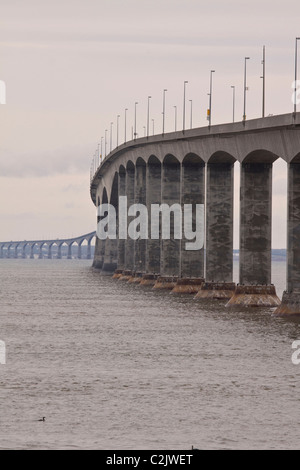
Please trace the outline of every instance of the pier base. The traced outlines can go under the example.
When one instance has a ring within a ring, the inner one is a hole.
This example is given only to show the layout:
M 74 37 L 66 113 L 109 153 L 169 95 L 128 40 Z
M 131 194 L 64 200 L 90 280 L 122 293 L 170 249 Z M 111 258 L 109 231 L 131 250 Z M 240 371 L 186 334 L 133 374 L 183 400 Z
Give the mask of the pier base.
M 142 281 L 143 275 L 143 273 L 139 272 L 135 272 L 135 274 L 134 272 L 130 278 L 129 277 L 128 283 L 131 283 L 138 284 Z
M 123 270 L 117 269 L 113 275 L 112 278 L 114 279 L 118 279 L 122 276 L 123 272 Z
M 140 285 L 145 286 L 149 286 L 153 287 L 155 284 L 158 277 L 158 275 L 154 274 L 144 274 L 142 279 L 140 283 Z
M 285 291 L 283 294 L 282 298 L 282 302 L 280 306 L 275 310 L 274 314 L 277 315 L 300 315 L 300 292 L 295 292 L 289 293 Z
M 123 271 L 121 275 L 118 279 L 120 281 L 128 281 L 132 276 L 132 271 L 130 270 L 126 270 L 124 271 Z
M 197 293 L 200 289 L 204 282 L 204 278 L 179 278 L 175 286 L 172 290 L 171 292 L 173 293 L 186 294 L 193 294 Z
M 236 288 L 236 284 L 231 282 L 230 283 L 220 282 L 214 283 L 216 282 L 205 282 L 202 286 L 198 293 L 196 294 L 195 299 L 214 299 L 218 300 L 227 299 L 231 299 L 235 292 Z
M 159 276 L 156 281 L 153 287 L 153 289 L 167 289 L 172 290 L 176 285 L 178 279 L 177 277 L 169 276 Z
M 233 295 L 226 305 L 226 307 L 236 306 L 255 307 L 275 307 L 280 305 L 281 301 L 276 294 L 276 290 L 274 285 L 237 285 L 236 289 Z

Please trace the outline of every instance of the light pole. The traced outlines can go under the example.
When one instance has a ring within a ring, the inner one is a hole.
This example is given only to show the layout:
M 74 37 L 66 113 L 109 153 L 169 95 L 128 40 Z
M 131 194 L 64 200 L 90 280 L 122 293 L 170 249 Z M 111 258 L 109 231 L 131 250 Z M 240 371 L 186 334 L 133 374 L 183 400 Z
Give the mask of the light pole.
M 149 123 L 150 103 L 149 105 L 151 97 L 152 96 L 148 96 L 148 100 L 147 113 L 147 137 L 149 137 Z
M 110 153 L 112 150 L 112 130 L 113 122 L 111 122 L 110 125 Z
M 107 134 L 108 130 L 106 128 L 105 133 L 105 158 L 107 154 Z
M 97 158 L 97 163 L 98 161 L 100 165 L 100 143 L 98 143 L 98 147 L 97 151 L 98 149 Z
M 233 91 L 233 124 L 235 121 L 235 86 L 231 86 L 231 87 Z
M 190 107 L 190 129 L 192 129 L 192 118 L 193 108 L 193 104 L 192 100 L 189 100 L 191 104 Z
M 137 133 L 136 130 L 136 111 L 138 102 L 135 102 L 135 111 L 134 126 L 134 140 L 136 140 Z
M 294 92 L 294 112 L 296 115 L 297 107 L 297 41 L 300 40 L 300 39 L 298 36 L 295 41 L 295 78 L 294 87 L 295 85 Z
M 212 101 L 212 75 L 215 71 L 216 70 L 211 70 L 210 73 L 210 85 L 209 102 L 209 109 L 208 114 L 209 128 L 211 125 L 211 117 Z
M 247 60 L 251 59 L 249 58 L 251 57 L 245 57 L 244 72 L 244 105 L 243 120 L 244 124 L 246 120 L 246 93 L 248 89 L 247 86 L 247 78 L 246 74 L 247 70 L 246 68 Z
M 163 113 L 162 111 L 163 117 L 163 122 L 162 133 L 164 136 L 165 128 L 165 95 L 167 91 L 167 89 L 164 89 L 163 92 Z
M 125 132 L 125 136 L 124 143 L 126 143 L 126 137 L 127 139 L 126 134 L 126 114 L 128 110 L 126 107 L 125 112 L 125 126 L 124 124 Z
M 153 129 L 152 128 L 153 133 L 153 137 L 154 135 L 154 119 L 152 119 L 152 123 Z
M 119 134 L 119 121 L 120 115 L 117 115 L 117 140 L 116 144 L 118 148 Z
M 101 137 L 101 162 L 102 162 L 103 148 L 103 137 Z
M 186 85 L 188 82 L 189 81 L 184 81 L 184 88 L 183 105 L 183 133 L 185 130 L 185 109 L 186 93 Z
M 174 109 L 174 119 L 175 129 L 175 133 L 177 130 L 177 107 L 175 104 Z
M 261 78 L 262 78 L 263 82 L 262 99 L 262 117 L 265 117 L 265 46 L 263 46 L 263 57 L 262 61 L 263 69 L 263 74 Z

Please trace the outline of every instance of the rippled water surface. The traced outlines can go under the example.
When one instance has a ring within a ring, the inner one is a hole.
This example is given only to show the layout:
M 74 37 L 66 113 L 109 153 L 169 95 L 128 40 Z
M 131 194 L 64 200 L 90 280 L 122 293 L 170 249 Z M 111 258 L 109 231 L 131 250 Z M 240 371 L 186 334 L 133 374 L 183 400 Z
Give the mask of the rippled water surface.
M 177 296 L 117 281 L 101 276 L 90 268 L 90 261 L 69 260 L 0 260 L 0 339 L 6 342 L 6 365 L 0 365 L 0 449 L 191 449 L 192 445 L 201 449 L 269 449 L 300 449 L 299 377 L 300 367 L 292 364 L 292 341 L 300 338 L 299 319 L 275 318 L 270 310 L 227 311 L 222 302 L 204 304 L 188 296 Z M 284 288 L 285 263 L 274 263 L 273 279 L 280 297 Z M 37 422 L 44 415 L 47 422 Z

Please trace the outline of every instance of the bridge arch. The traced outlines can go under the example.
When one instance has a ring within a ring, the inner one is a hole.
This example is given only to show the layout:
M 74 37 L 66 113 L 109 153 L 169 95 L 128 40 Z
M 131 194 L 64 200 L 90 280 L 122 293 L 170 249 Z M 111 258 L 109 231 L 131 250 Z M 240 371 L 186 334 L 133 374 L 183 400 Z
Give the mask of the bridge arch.
M 236 158 L 232 155 L 227 152 L 223 151 L 216 151 L 209 157 L 208 162 L 210 164 L 218 164 L 222 163 L 229 164 L 233 164 L 236 162 Z
M 280 157 L 274 153 L 268 150 L 262 149 L 258 149 L 252 151 L 246 155 L 242 161 L 242 163 L 250 163 L 267 164 L 271 164 L 275 162 Z

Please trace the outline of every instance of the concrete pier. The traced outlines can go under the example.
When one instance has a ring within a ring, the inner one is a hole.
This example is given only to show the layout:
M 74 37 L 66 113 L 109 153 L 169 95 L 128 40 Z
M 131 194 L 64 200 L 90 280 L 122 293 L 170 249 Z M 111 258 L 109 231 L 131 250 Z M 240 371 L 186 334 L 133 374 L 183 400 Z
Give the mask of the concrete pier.
M 134 194 L 135 204 L 141 204 L 146 206 L 146 165 L 144 160 L 138 159 L 137 161 L 135 175 L 135 187 Z M 145 274 L 146 270 L 146 249 L 147 239 L 141 237 L 134 241 L 134 267 L 136 272 Z M 140 281 L 139 276 L 136 277 L 138 278 L 137 282 Z M 137 217 L 139 214 L 137 212 Z
M 128 162 L 126 169 L 125 186 L 128 208 L 135 203 L 135 167 L 132 162 Z M 125 270 L 130 271 L 135 271 L 134 261 L 135 262 L 134 252 L 135 246 L 135 241 L 131 238 L 127 236 L 127 238 L 125 241 Z M 128 226 L 135 217 L 131 216 L 128 216 Z
M 125 239 L 121 238 L 118 237 L 118 269 L 121 273 L 125 268 Z M 119 170 L 118 181 L 118 197 L 122 196 L 126 196 L 126 171 L 123 165 L 122 165 Z M 119 236 L 119 228 L 118 230 L 118 234 Z
M 174 237 L 174 225 L 175 212 L 169 217 L 170 223 L 170 234 L 166 234 L 166 238 L 164 238 L 164 226 L 162 226 L 161 255 L 161 265 L 160 274 L 164 277 L 178 277 L 180 273 L 180 260 L 181 240 Z M 167 204 L 171 210 L 172 205 L 177 205 L 181 210 L 180 202 L 181 167 L 179 161 L 171 155 L 165 157 L 162 168 L 162 196 L 161 200 L 162 204 Z
M 272 162 L 259 163 L 253 160 L 252 162 L 241 163 L 240 208 L 240 258 L 239 285 L 236 290 L 234 295 L 226 306 L 240 305 L 253 306 L 272 306 L 279 305 L 280 301 L 276 294 L 275 287 L 271 285 L 271 240 L 272 218 Z
M 189 294 L 198 292 L 204 280 L 204 214 L 205 192 L 205 162 L 195 155 L 189 154 L 183 161 L 181 171 L 181 205 L 183 217 L 182 218 L 182 239 L 180 243 L 180 277 L 175 287 L 173 288 L 172 293 L 187 293 Z M 191 241 L 192 232 L 196 232 L 196 222 L 202 224 L 199 231 L 200 241 L 195 238 Z M 197 205 L 203 207 L 203 220 L 201 211 L 201 220 L 196 220 L 197 215 L 196 210 Z M 186 245 L 192 242 L 195 246 L 198 241 L 201 246 L 194 250 L 188 250 Z M 191 227 L 187 222 L 192 221 Z M 190 210 L 192 215 L 188 217 Z
M 233 282 L 233 187 L 234 165 L 234 158 L 228 154 L 219 152 L 211 158 L 207 166 L 207 199 L 206 230 L 206 282 L 196 296 L 196 298 L 214 298 L 219 299 L 223 298 L 227 299 L 232 297 L 236 286 Z
M 161 163 L 156 157 L 150 156 L 146 169 L 146 178 L 147 198 L 146 196 L 148 215 L 148 239 L 146 245 L 146 275 L 151 275 L 148 278 L 144 277 L 144 280 L 150 281 L 152 276 L 160 274 L 161 265 L 160 267 L 161 259 L 161 223 L 159 229 L 159 236 L 157 239 L 151 238 L 151 208 L 152 204 L 161 204 Z M 141 286 L 146 284 L 142 281 Z
M 288 165 L 288 194 L 287 235 L 287 279 L 286 290 L 283 295 L 282 300 L 282 304 L 276 309 L 275 314 L 282 315 L 290 314 L 295 315 L 300 315 L 300 160 L 299 157 L 296 161 Z

